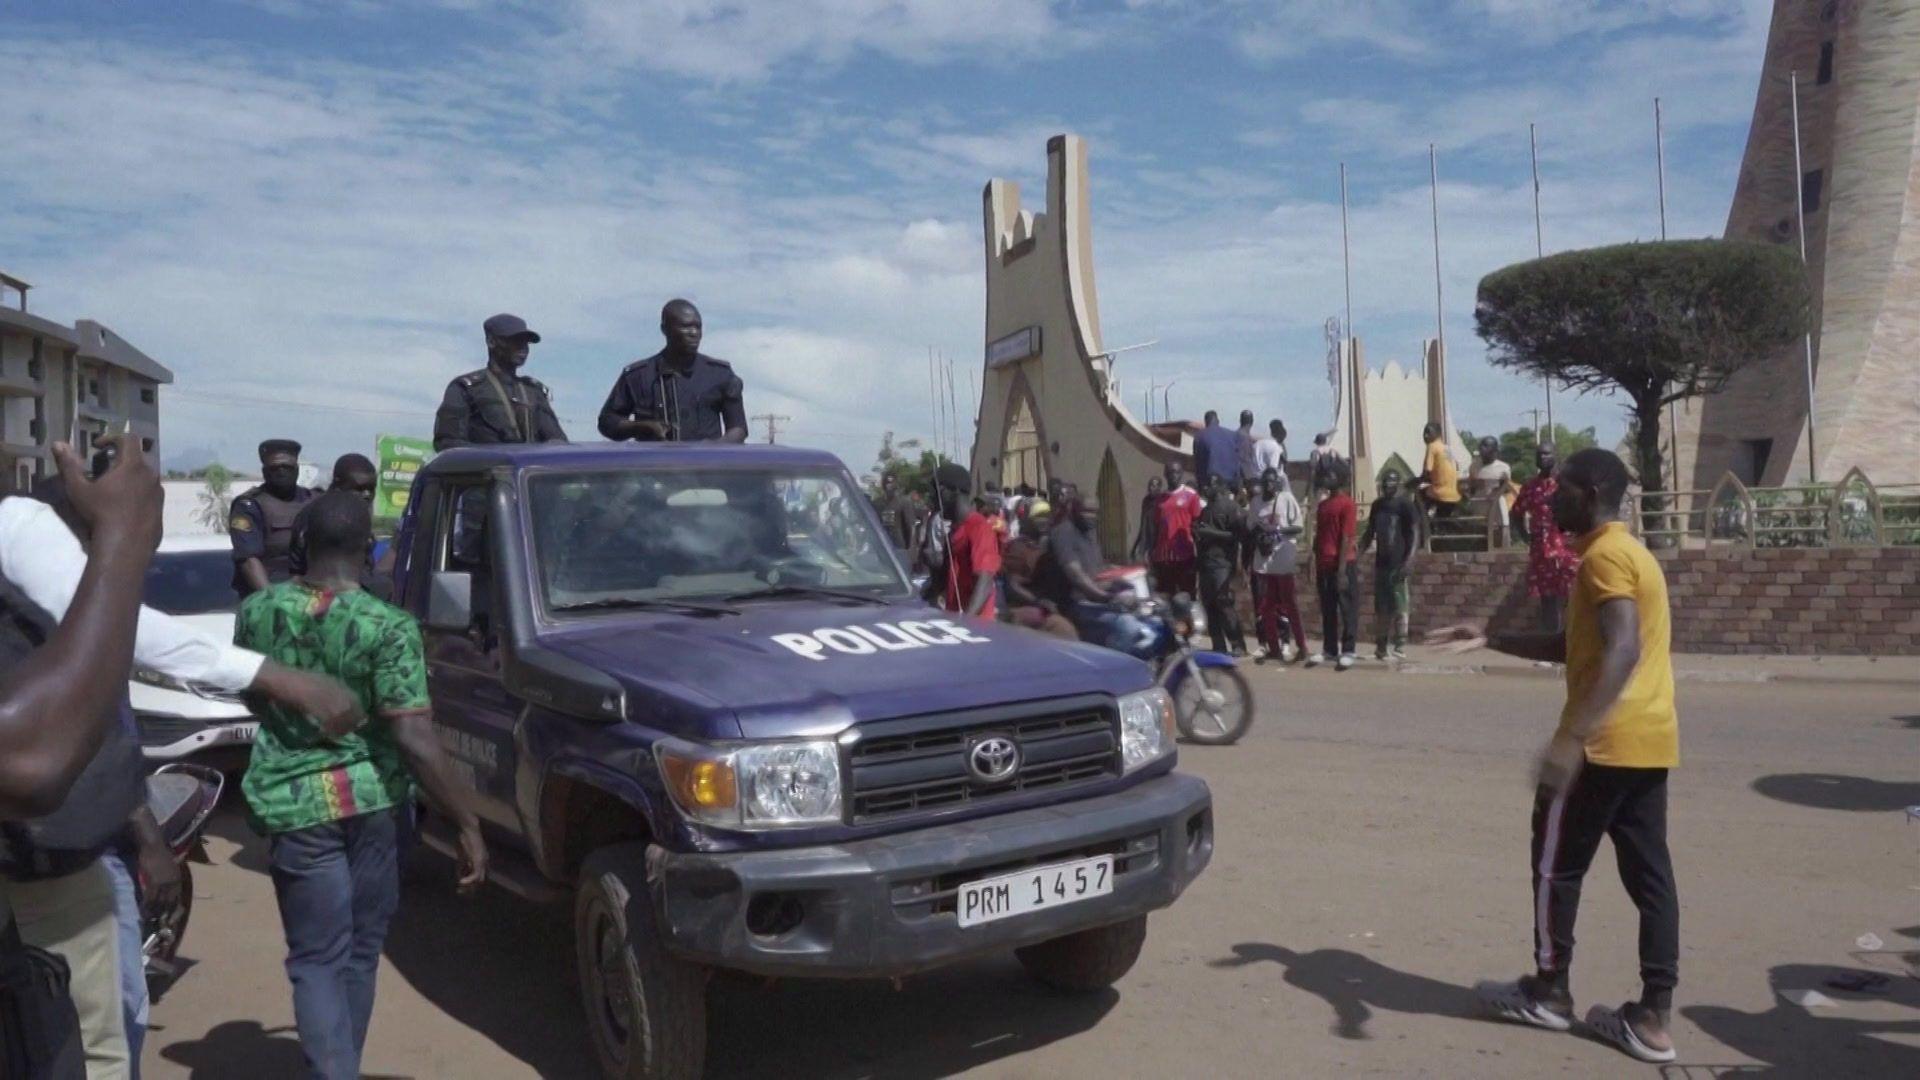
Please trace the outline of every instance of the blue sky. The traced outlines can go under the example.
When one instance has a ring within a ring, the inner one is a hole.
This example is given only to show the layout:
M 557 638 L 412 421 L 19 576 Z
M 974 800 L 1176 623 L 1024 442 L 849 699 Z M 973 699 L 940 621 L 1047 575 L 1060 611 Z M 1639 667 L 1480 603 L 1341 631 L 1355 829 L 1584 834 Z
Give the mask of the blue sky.
M 517 312 L 545 334 L 529 370 L 555 388 L 562 416 L 581 439 L 619 367 L 658 348 L 658 305 L 685 294 L 705 311 L 709 347 L 747 377 L 749 412 L 788 414 L 791 441 L 827 447 L 863 469 L 884 432 L 928 436 L 927 348 L 956 357 L 962 397 L 982 341 L 980 188 L 996 175 L 1042 190 L 1046 137 L 1067 130 L 1090 139 L 1097 268 L 1108 344 L 1159 341 L 1120 360 L 1126 398 L 1173 378 L 1176 414 L 1250 407 L 1303 433 L 1331 423 L 1322 323 L 1342 308 L 1337 163 L 1351 174 L 1355 322 L 1373 363 L 1412 362 L 1435 320 L 1426 144 L 1438 144 L 1445 314 L 1456 423 L 1480 431 L 1522 426 L 1541 391 L 1486 366 L 1470 315 L 1479 276 L 1534 253 L 1526 124 L 1538 123 L 1547 250 L 1658 237 L 1651 99 L 1664 99 L 1670 235 L 1719 235 L 1737 174 L 1771 7 L 1762 0 L 1217 0 L 218 0 L 140 3 L 0 1 L 5 104 L 0 110 L 0 266 L 36 283 L 34 311 L 104 320 L 178 373 L 162 408 L 169 465 L 248 461 L 260 437 L 300 437 L 315 460 L 369 447 L 376 433 L 426 433 L 445 380 L 484 362 L 478 323 L 497 310 Z M 1559 398 L 1556 416 L 1616 437 L 1624 423 L 1616 400 Z

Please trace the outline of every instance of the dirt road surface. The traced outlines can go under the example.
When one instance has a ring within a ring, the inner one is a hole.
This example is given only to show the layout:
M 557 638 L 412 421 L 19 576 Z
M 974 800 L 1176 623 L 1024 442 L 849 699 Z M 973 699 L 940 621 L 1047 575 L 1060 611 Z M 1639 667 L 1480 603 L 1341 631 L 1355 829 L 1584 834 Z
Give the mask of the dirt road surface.
M 1519 975 L 1530 957 L 1527 766 L 1559 706 L 1554 682 L 1480 677 L 1257 671 L 1261 719 L 1239 747 L 1183 749 L 1183 767 L 1209 780 L 1217 799 L 1218 851 L 1212 867 L 1174 908 L 1153 916 L 1146 955 L 1112 993 L 1060 998 L 1031 986 L 1008 957 L 887 984 L 720 980 L 713 989 L 711 1075 L 731 1077 L 1261 1077 L 1347 1074 L 1501 1076 L 1649 1074 L 1605 1045 L 1479 1020 L 1470 989 L 1477 979 Z M 1683 907 L 1678 1066 L 1664 1076 L 1920 1076 L 1920 908 L 1920 829 L 1901 810 L 1920 801 L 1920 698 L 1910 688 L 1692 684 L 1680 687 L 1684 761 L 1672 784 L 1671 830 Z M 472 1078 L 593 1075 L 573 982 L 568 912 L 531 907 L 496 891 L 461 899 L 439 875 L 411 884 L 388 945 L 365 1063 L 369 1075 Z M 232 812 L 217 821 L 184 954 L 192 965 L 157 1004 L 143 1063 L 147 1077 L 252 1078 L 299 1075 L 280 935 L 261 845 Z M 1588 881 L 1574 985 L 1581 1008 L 1636 994 L 1635 919 L 1604 849 Z M 1797 1004 L 1812 989 L 1832 1004 Z

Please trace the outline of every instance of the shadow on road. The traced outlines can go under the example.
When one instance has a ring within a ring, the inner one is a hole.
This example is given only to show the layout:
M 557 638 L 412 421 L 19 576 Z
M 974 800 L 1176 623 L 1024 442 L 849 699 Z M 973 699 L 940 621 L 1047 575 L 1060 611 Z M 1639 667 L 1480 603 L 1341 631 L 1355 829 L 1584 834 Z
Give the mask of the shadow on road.
M 218 1024 L 199 1040 L 173 1042 L 159 1052 L 162 1058 L 185 1069 L 187 1076 L 195 1080 L 253 1080 L 262 1077 L 289 1077 L 302 1075 L 306 1067 L 297 1037 L 291 1027 L 263 1028 L 257 1021 L 230 1021 Z
M 496 889 L 484 889 L 466 897 L 454 892 L 452 863 L 427 851 L 405 872 L 403 897 L 387 938 L 385 956 L 404 979 L 432 1005 L 544 1076 L 597 1076 L 573 975 L 573 945 L 568 906 L 533 906 Z
M 206 835 L 230 842 L 236 847 L 229 860 L 232 865 L 264 876 L 269 874 L 270 867 L 267 840 L 253 830 L 246 820 L 244 802 L 238 806 L 224 805 L 210 818 L 206 827 Z
M 1817 809 L 1864 812 L 1882 812 L 1897 811 L 1920 803 L 1920 783 L 1884 781 L 1852 776 L 1801 773 L 1764 776 L 1753 782 L 1752 788 L 1760 794 L 1780 801 Z
M 1488 1020 L 1472 989 L 1391 968 L 1361 954 L 1341 949 L 1323 949 L 1301 954 L 1270 943 L 1243 943 L 1233 946 L 1234 956 L 1208 962 L 1214 968 L 1235 968 L 1265 962 L 1281 965 L 1286 983 L 1322 998 L 1333 1008 L 1336 1018 L 1331 1030 L 1345 1039 L 1366 1039 L 1371 1037 L 1364 1027 L 1375 1009 L 1467 1020 Z
M 1890 1041 L 1883 1036 L 1920 1036 L 1920 1018 L 1909 1020 L 1877 1019 L 1848 1014 L 1849 1008 L 1872 1002 L 1920 1010 L 1920 981 L 1909 977 L 1887 978 L 1883 971 L 1825 965 L 1780 965 L 1768 974 L 1774 1006 L 1762 1014 L 1709 1005 L 1682 1006 L 1680 1013 L 1716 1041 L 1767 1066 L 1741 1069 L 1742 1075 L 1787 1076 L 1920 1076 L 1920 1048 Z M 1839 1004 L 1834 1007 L 1807 1008 L 1783 999 L 1781 991 L 1817 990 Z M 1855 992 L 1839 987 L 1864 984 L 1875 986 L 1880 992 Z
M 897 991 L 888 981 L 789 980 L 776 983 L 725 975 L 714 978 L 709 991 L 709 1076 L 943 1077 L 1033 1049 L 1093 1028 L 1120 1000 L 1115 990 L 1081 997 L 1050 993 L 1027 979 L 1009 956 L 908 978 Z M 569 906 L 533 906 L 494 889 L 463 897 L 452 891 L 452 866 L 435 854 L 422 853 L 387 941 L 386 957 L 409 984 L 437 1008 L 544 1076 L 597 1076 L 578 997 Z

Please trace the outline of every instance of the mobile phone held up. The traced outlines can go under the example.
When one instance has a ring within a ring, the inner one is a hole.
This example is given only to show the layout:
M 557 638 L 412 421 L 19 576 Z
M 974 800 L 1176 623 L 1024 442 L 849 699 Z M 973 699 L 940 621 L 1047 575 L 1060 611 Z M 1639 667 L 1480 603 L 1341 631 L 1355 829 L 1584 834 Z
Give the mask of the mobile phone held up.
M 102 441 L 94 453 L 90 462 L 90 477 L 97 480 L 110 469 L 117 458 L 120 444 L 116 441 Z M 124 422 L 115 425 L 111 431 L 102 437 L 103 440 L 114 440 L 130 431 L 130 425 Z

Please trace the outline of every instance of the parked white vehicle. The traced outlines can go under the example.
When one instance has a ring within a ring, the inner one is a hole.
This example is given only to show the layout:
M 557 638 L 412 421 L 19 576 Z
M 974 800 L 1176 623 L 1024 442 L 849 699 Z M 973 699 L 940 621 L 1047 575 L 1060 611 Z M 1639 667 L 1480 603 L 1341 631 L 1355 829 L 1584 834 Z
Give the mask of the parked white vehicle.
M 156 762 L 177 761 L 220 749 L 241 757 L 251 745 L 258 725 L 239 696 L 187 685 L 153 671 L 136 667 L 130 685 L 130 698 L 146 759 Z M 164 538 L 145 579 L 144 601 L 147 606 L 173 616 L 222 641 L 232 641 L 238 601 L 231 584 L 233 569 L 230 541 L 223 535 L 183 535 Z

